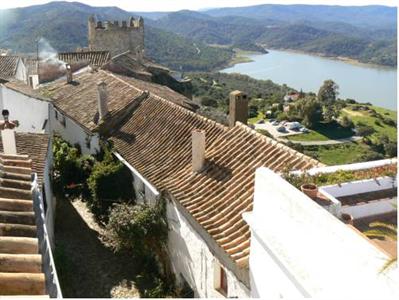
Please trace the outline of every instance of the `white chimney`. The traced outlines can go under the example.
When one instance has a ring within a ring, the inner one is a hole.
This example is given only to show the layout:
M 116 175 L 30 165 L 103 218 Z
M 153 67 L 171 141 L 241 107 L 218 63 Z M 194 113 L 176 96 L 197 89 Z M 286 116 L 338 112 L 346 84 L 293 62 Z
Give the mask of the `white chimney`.
M 103 119 L 108 113 L 108 99 L 107 86 L 105 82 L 103 81 L 102 81 L 97 84 L 97 89 L 98 93 L 97 97 L 98 101 L 98 108 L 100 119 Z
M 196 129 L 192 131 L 192 171 L 195 172 L 201 172 L 204 166 L 205 160 L 205 131 L 203 130 L 198 130 Z
M 66 74 L 67 82 L 68 84 L 72 83 L 73 79 L 71 66 L 70 64 L 66 64 Z
M 29 75 L 28 82 L 29 86 L 33 89 L 37 89 L 39 85 L 39 75 L 35 74 L 33 75 Z
M 9 121 L 9 111 L 5 109 L 2 112 L 2 113 L 4 120 L 1 124 L 0 128 L 1 130 L 1 135 L 3 147 L 3 150 L 4 154 L 15 155 L 17 154 L 15 132 L 14 128 L 17 126 L 15 121 Z

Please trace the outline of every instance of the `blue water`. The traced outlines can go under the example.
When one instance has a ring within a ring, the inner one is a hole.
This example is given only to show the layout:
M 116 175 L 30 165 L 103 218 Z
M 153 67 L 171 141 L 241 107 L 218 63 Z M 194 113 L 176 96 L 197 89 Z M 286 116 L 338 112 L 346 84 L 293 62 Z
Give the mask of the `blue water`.
M 221 72 L 232 73 L 238 73 L 245 74 L 257 79 L 269 79 L 278 84 L 285 84 L 298 90 L 302 89 L 306 92 L 312 91 L 317 93 L 324 80 L 331 79 L 335 81 L 339 86 L 339 97 L 344 99 L 351 98 L 359 102 L 369 102 L 375 105 L 395 110 L 397 109 L 397 70 L 393 68 L 378 67 L 363 65 L 356 65 L 337 60 L 310 55 L 287 51 L 270 50 L 268 54 L 264 54 L 248 55 L 254 61 L 247 63 L 242 63 L 226 69 Z

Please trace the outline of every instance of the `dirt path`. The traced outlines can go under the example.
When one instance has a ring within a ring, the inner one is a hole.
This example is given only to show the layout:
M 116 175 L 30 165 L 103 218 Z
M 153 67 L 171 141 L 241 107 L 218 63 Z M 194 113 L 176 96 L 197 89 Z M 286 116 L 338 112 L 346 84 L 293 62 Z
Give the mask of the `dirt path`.
M 55 255 L 56 259 L 57 272 L 61 282 L 61 286 L 64 297 L 83 298 L 108 298 L 117 296 L 121 296 L 121 290 L 124 290 L 122 296 L 128 296 L 132 297 L 138 294 L 135 289 L 130 287 L 129 283 L 131 283 L 137 271 L 137 262 L 135 263 L 132 258 L 126 256 L 116 255 L 108 248 L 103 244 L 100 238 L 102 230 L 100 226 L 94 221 L 93 216 L 82 201 L 78 200 L 71 202 L 63 199 L 59 199 L 57 205 L 56 231 L 55 235 L 56 245 Z M 126 295 L 126 289 L 130 292 Z

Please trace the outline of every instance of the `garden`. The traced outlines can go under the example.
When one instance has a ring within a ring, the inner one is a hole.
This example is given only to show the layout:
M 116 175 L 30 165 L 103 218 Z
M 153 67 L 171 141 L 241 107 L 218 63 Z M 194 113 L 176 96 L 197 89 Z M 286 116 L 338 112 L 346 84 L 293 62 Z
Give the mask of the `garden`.
M 169 263 L 167 248 L 168 228 L 164 201 L 160 200 L 157 205 L 151 207 L 143 204 L 136 204 L 131 172 L 119 161 L 114 158 L 110 145 L 103 145 L 101 153 L 94 155 L 82 155 L 78 145 L 71 145 L 56 135 L 53 140 L 53 186 L 57 198 L 55 256 L 57 270 L 65 297 L 179 297 L 183 292 L 174 287 L 174 278 Z M 87 284 L 87 288 L 81 284 Z

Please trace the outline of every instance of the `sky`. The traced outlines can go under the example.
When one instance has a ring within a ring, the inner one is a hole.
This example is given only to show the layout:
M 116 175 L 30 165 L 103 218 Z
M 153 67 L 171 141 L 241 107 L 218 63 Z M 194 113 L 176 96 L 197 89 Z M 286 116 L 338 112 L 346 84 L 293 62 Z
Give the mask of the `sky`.
M 274 4 L 318 4 L 341 5 L 365 5 L 376 4 L 392 6 L 397 6 L 398 0 L 314 0 L 253 0 L 116 0 L 112 1 L 108 0 L 75 0 L 92 6 L 117 6 L 125 10 L 130 11 L 175 11 L 183 9 L 197 10 L 206 8 L 225 7 L 229 7 L 248 6 L 252 5 L 273 3 Z M 29 6 L 51 2 L 48 0 L 20 0 L 8 1 L 0 0 L 0 9 Z

